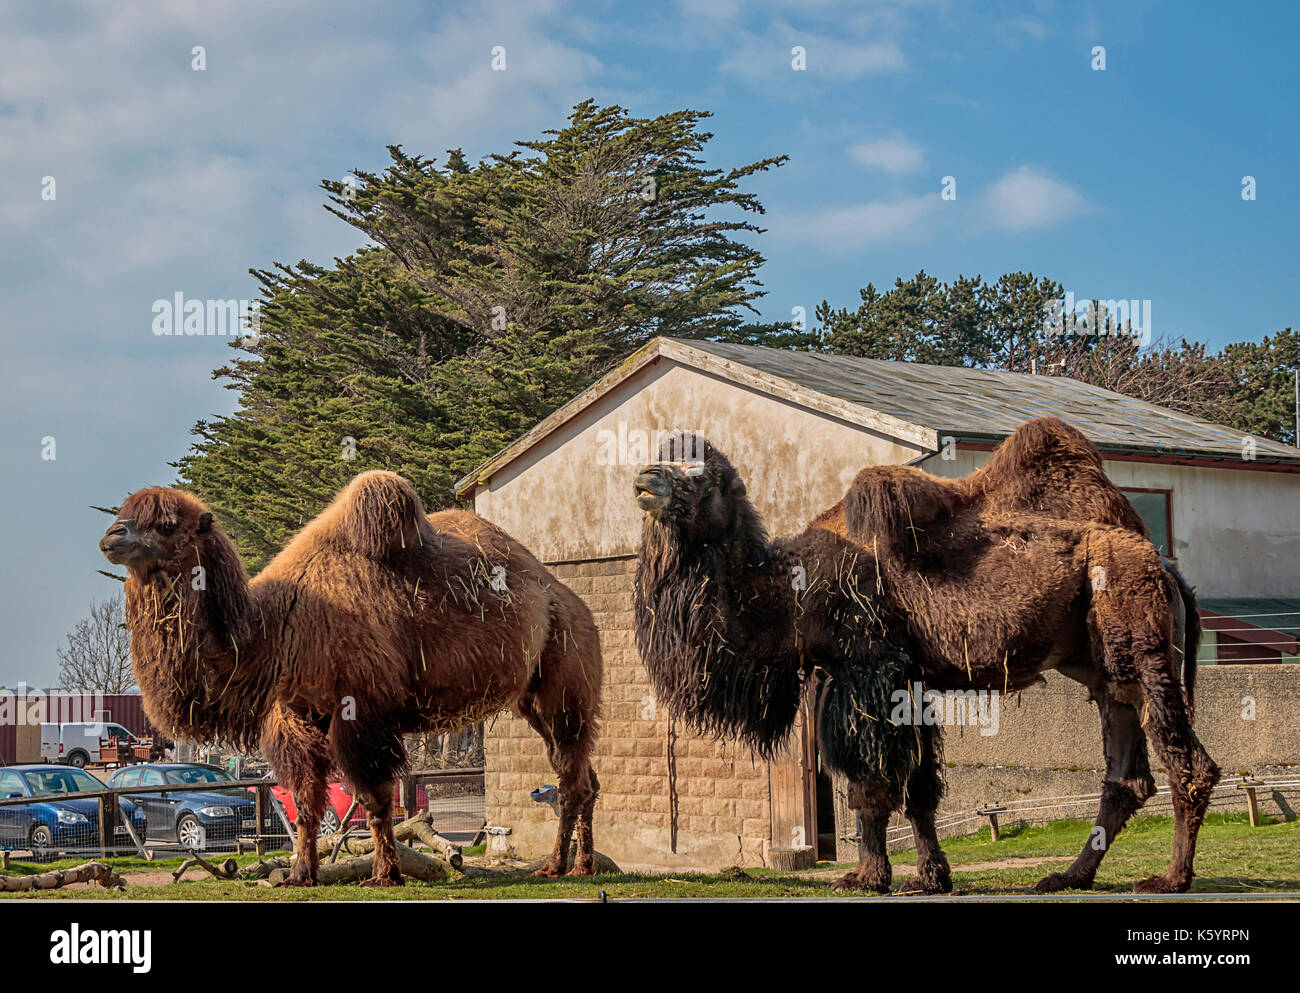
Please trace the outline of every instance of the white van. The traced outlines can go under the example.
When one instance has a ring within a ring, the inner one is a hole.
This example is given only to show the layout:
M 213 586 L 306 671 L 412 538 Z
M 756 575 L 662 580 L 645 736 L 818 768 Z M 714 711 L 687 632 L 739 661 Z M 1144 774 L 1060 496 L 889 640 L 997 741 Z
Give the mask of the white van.
M 137 742 L 137 737 L 119 724 L 111 722 L 93 723 L 41 724 L 41 759 L 48 762 L 66 764 L 81 768 L 89 764 L 101 764 L 100 744 L 101 740 L 117 739 L 126 742 Z

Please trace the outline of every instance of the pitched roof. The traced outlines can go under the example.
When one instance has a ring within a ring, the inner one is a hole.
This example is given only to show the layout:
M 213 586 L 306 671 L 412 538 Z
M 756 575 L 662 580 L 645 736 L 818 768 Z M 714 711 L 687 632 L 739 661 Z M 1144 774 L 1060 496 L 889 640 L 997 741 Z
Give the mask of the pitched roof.
M 657 338 L 629 357 L 621 365 L 456 484 L 459 497 L 649 363 L 666 358 L 917 444 L 926 451 L 936 451 L 943 435 L 961 440 L 997 442 L 1030 418 L 1056 416 L 1076 427 L 1104 452 L 1221 460 L 1228 466 L 1242 464 L 1243 432 L 1069 378 L 781 350 L 733 343 Z M 1256 438 L 1254 461 L 1300 465 L 1300 449 Z

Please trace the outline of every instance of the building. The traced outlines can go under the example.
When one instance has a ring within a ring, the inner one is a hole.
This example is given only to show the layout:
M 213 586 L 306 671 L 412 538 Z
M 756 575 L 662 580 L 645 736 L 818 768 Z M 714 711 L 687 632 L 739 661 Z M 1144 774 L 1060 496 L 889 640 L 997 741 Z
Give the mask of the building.
M 1112 479 L 1127 491 L 1160 545 L 1176 559 L 1207 605 L 1204 661 L 1235 664 L 1201 674 L 1200 731 L 1225 769 L 1279 770 L 1300 760 L 1300 667 L 1275 664 L 1296 660 L 1300 618 L 1300 451 L 1069 379 L 788 352 L 741 345 L 657 339 L 457 484 L 459 494 L 525 544 L 588 601 L 600 627 L 606 666 L 603 728 L 596 759 L 603 794 L 597 808 L 597 846 L 628 865 L 679 867 L 762 864 L 767 847 L 814 841 L 825 855 L 853 829 L 836 821 L 833 783 L 819 767 L 813 737 L 802 731 L 782 760 L 764 764 L 737 745 L 697 739 L 659 715 L 633 641 L 632 586 L 641 523 L 631 482 L 639 466 L 653 458 L 663 431 L 699 432 L 730 456 L 773 535 L 794 532 L 841 496 L 861 467 L 877 464 L 914 464 L 939 475 L 960 476 L 974 469 L 1000 439 L 1029 418 L 1053 414 L 1078 427 L 1101 448 Z M 965 809 L 1005 793 L 1038 796 L 1096 793 L 1102 765 L 1099 725 L 1082 688 L 1051 676 L 1046 687 L 1025 693 L 996 738 L 948 734 L 950 797 L 944 809 Z M 529 801 L 529 790 L 553 780 L 539 741 L 521 720 L 502 714 L 489 728 L 485 743 L 488 822 L 511 827 L 519 850 L 542 852 L 553 840 L 552 812 Z M 1258 680 L 1265 680 L 1269 702 L 1247 728 L 1214 721 L 1216 707 L 1233 714 Z

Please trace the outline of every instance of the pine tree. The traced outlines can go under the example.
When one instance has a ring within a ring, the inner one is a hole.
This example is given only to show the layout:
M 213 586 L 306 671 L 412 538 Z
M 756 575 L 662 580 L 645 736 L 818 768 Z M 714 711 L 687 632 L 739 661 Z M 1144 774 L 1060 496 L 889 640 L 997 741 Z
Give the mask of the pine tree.
M 240 395 L 235 414 L 198 423 L 193 450 L 177 463 L 181 481 L 215 507 L 252 569 L 260 568 L 354 473 L 384 467 L 410 477 L 430 508 L 451 504 L 453 482 L 656 335 L 717 338 L 736 331 L 762 291 L 757 276 L 763 256 L 736 237 L 759 232 L 760 201 L 740 188 L 748 177 L 783 163 L 779 156 L 728 170 L 705 167 L 705 113 L 683 110 L 647 120 L 588 101 L 576 106 L 565 126 L 472 166 L 454 149 L 441 165 L 390 146 L 391 165 L 381 174 L 356 172 L 357 184 L 325 181 L 331 210 L 374 244 L 324 268 L 304 262 L 253 271 L 263 288 L 258 334 L 235 341 L 237 356 L 213 375 Z

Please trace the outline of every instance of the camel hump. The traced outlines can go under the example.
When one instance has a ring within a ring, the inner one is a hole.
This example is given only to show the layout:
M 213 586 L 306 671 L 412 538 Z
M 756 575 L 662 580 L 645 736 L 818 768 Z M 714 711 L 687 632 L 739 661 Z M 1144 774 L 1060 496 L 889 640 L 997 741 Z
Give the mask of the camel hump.
M 423 529 L 427 527 L 422 500 L 408 480 L 397 474 L 383 469 L 360 473 L 342 490 L 337 499 L 337 527 L 341 537 L 359 553 L 374 558 L 380 558 L 398 549 L 411 547 L 421 542 Z
M 1094 521 L 1147 535 L 1146 526 L 1123 494 L 1106 476 L 1102 456 L 1094 444 L 1075 428 L 1052 416 L 1027 421 L 995 448 L 987 462 L 964 480 L 968 496 L 981 500 L 985 512 L 1039 512 L 1075 521 Z
M 859 473 L 842 501 L 847 536 L 858 544 L 869 545 L 875 540 L 886 549 L 901 548 L 905 542 L 910 547 L 919 536 L 914 532 L 949 516 L 957 509 L 959 498 L 953 484 L 913 467 L 901 466 L 879 466 L 868 468 Z

